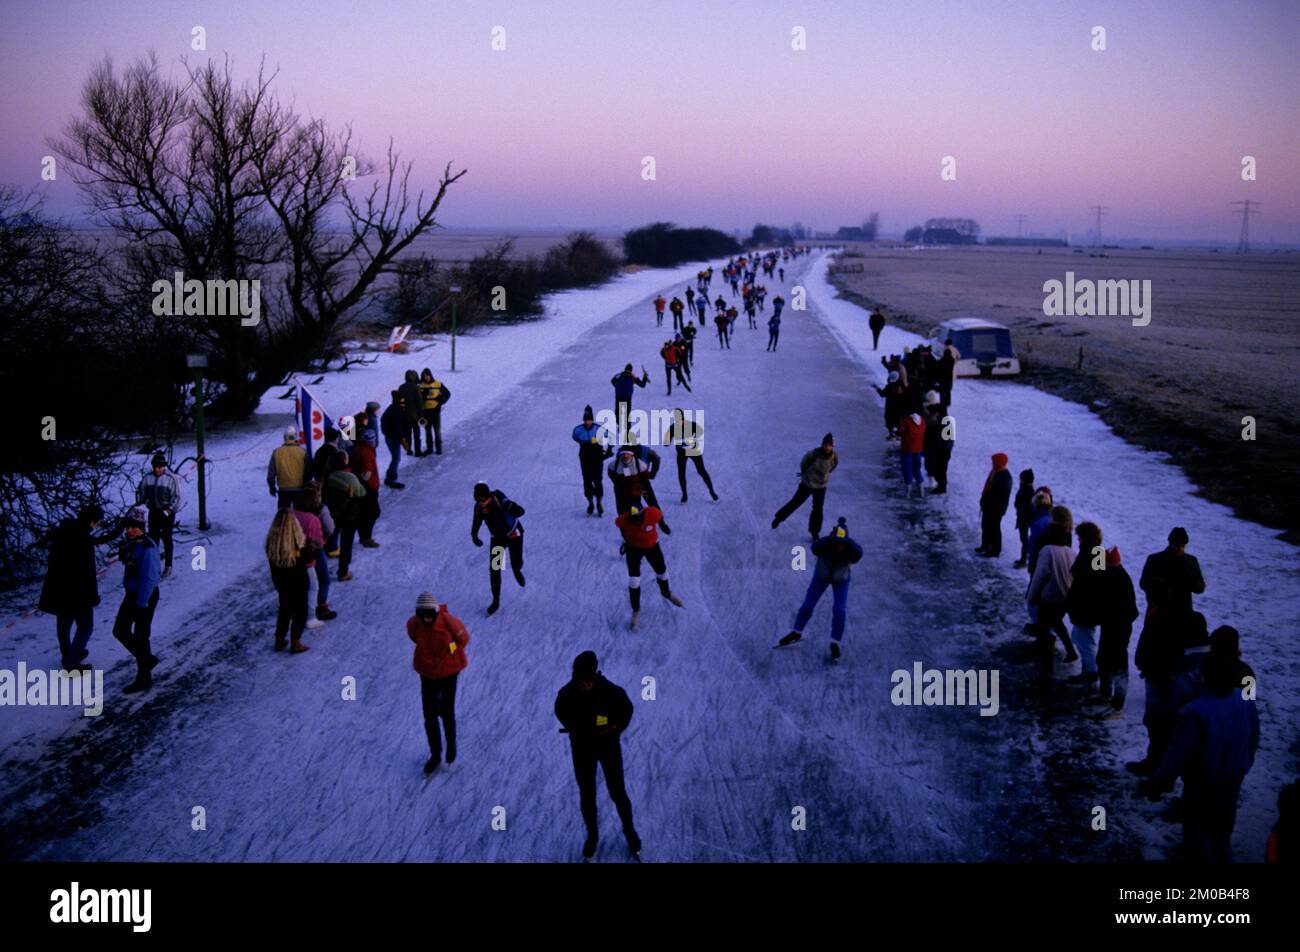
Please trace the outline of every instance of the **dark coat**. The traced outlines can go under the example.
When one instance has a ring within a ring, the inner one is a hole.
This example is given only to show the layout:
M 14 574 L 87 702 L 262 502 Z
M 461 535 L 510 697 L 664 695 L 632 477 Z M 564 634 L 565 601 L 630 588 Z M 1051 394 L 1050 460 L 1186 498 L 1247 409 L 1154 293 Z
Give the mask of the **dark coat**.
M 481 526 L 485 524 L 492 539 L 504 539 L 515 529 L 518 520 L 525 512 L 524 508 L 508 498 L 499 490 L 495 490 L 482 502 L 475 501 L 471 536 L 476 539 Z
M 1032 502 L 1035 491 L 1033 485 L 1022 483 L 1017 490 L 1014 503 L 1016 516 L 1015 527 L 1018 529 L 1027 528 L 1034 522 L 1036 515 Z
M 1105 619 L 1107 569 L 1093 569 L 1094 554 L 1090 551 L 1080 550 L 1071 568 L 1072 582 L 1066 601 L 1066 610 L 1073 625 L 1082 628 L 1099 627 Z
M 1004 515 L 1009 505 L 1012 487 L 1012 476 L 1008 470 L 1003 469 L 996 472 L 987 491 L 981 494 L 980 507 L 982 512 L 998 516 Z
M 52 614 L 80 614 L 100 604 L 97 583 L 94 543 L 89 526 L 77 519 L 64 519 L 54 534 L 49 551 L 48 568 L 37 607 L 40 611 Z
M 404 408 L 394 403 L 386 408 L 381 417 L 381 432 L 388 439 L 394 441 L 404 441 L 409 439 L 411 433 L 412 421 Z
M 1192 555 L 1175 553 L 1169 548 L 1147 557 L 1140 579 L 1140 586 L 1147 596 L 1149 605 L 1157 612 L 1166 611 L 1175 613 L 1190 612 L 1192 608 L 1192 595 L 1203 593 L 1206 587 L 1197 559 Z
M 571 682 L 562 687 L 557 695 L 554 708 L 555 713 L 569 735 L 573 748 L 589 748 L 618 744 L 621 734 L 627 727 L 633 715 L 633 706 L 626 692 L 598 674 L 593 689 L 589 693 L 582 691 L 578 684 Z M 605 724 L 598 723 L 599 718 L 605 718 Z

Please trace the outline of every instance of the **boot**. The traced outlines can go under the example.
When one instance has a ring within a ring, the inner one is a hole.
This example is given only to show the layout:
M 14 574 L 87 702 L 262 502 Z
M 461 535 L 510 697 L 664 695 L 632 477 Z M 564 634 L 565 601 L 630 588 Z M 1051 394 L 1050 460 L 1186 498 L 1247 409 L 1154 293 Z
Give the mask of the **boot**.
M 282 634 L 277 633 L 275 637 L 274 650 L 277 652 L 284 650 L 288 644 L 287 638 Z
M 802 632 L 794 631 L 793 630 L 786 635 L 782 637 L 778 643 L 779 646 L 787 646 L 795 643 L 802 639 Z
M 589 498 L 587 503 L 587 507 L 586 512 L 589 517 L 594 513 L 594 502 Z
M 140 693 L 149 689 L 152 685 L 152 681 L 150 671 L 152 669 L 141 664 L 137 672 L 135 679 L 127 686 L 122 690 L 127 694 Z
M 597 515 L 603 517 L 604 513 L 603 507 L 602 500 L 598 498 L 596 502 L 596 509 Z
M 291 654 L 298 654 L 306 652 L 310 648 L 297 639 L 293 639 L 291 643 L 290 650 Z
M 830 645 L 830 653 L 831 657 L 834 661 L 838 661 L 841 656 L 840 646 L 838 642 L 832 641 Z
M 450 765 L 456 760 L 457 752 L 457 748 L 454 741 L 449 741 L 447 745 L 446 762 Z
M 431 775 L 437 770 L 440 764 L 440 759 L 437 755 L 433 755 L 426 761 L 423 770 L 426 775 Z
M 582 852 L 584 859 L 590 859 L 595 855 L 598 842 L 598 837 L 596 833 L 589 833 L 583 845 Z
M 315 610 L 316 618 L 322 621 L 330 621 L 337 617 L 337 612 L 331 609 L 328 603 L 318 603 Z
M 500 606 L 499 601 L 495 600 L 490 604 L 487 610 L 487 615 L 491 616 L 498 611 Z
M 375 548 L 380 547 L 380 543 L 376 539 L 371 538 L 361 540 L 361 546 L 368 548 Z
M 639 627 L 640 614 L 639 610 L 634 610 L 632 614 L 629 626 L 630 630 L 636 631 Z
M 634 829 L 624 831 L 630 854 L 634 857 L 638 857 L 641 851 L 642 847 L 641 839 Z

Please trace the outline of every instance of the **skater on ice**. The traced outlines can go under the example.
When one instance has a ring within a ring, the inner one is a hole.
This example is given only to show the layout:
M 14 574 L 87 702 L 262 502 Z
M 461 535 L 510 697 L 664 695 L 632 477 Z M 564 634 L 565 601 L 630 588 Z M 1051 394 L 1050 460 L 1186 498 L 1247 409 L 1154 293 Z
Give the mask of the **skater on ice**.
M 693 461 L 696 470 L 709 492 L 713 500 L 717 501 L 718 497 L 704 463 L 702 439 L 704 432 L 703 426 L 694 419 L 688 419 L 681 407 L 673 410 L 673 420 L 664 436 L 664 445 L 675 446 L 677 471 L 681 493 L 681 501 L 684 505 L 688 500 L 686 477 L 686 464 L 688 457 Z
M 627 429 L 632 409 L 632 397 L 635 388 L 643 388 L 649 383 L 649 377 L 643 366 L 641 378 L 635 376 L 632 364 L 628 363 L 621 372 L 611 378 L 611 384 L 614 389 L 616 423 L 619 441 L 624 443 L 628 438 Z
M 592 409 L 590 405 L 584 407 L 582 422 L 572 430 L 572 438 L 579 446 L 579 458 L 583 487 L 583 494 L 587 502 L 587 515 L 603 516 L 603 480 L 604 460 L 613 456 L 612 438 L 607 429 L 595 422 Z
M 525 513 L 524 508 L 509 498 L 500 490 L 492 490 L 485 482 L 478 482 L 473 486 L 474 508 L 471 536 L 474 546 L 481 547 L 483 543 L 479 536 L 480 527 L 486 524 L 489 535 L 489 561 L 492 601 L 487 610 L 488 616 L 493 614 L 500 608 L 501 580 L 501 565 L 508 553 L 512 572 L 519 587 L 525 587 L 525 579 L 522 570 L 524 561 L 523 550 L 523 525 L 520 519 Z
M 571 680 L 560 689 L 555 700 L 554 713 L 563 726 L 562 731 L 568 734 L 574 772 L 580 795 L 580 808 L 586 831 L 582 854 L 585 860 L 595 855 L 599 840 L 599 830 L 596 797 L 596 773 L 599 766 L 611 799 L 615 805 L 630 853 L 635 859 L 640 855 L 642 844 L 634 824 L 631 802 L 625 787 L 621 739 L 633 716 L 633 706 L 626 692 L 620 687 L 607 680 L 599 670 L 598 658 L 593 651 L 583 651 L 573 662 Z
M 457 755 L 457 739 L 455 715 L 455 699 L 458 677 L 468 664 L 466 649 L 470 636 L 463 622 L 455 616 L 429 592 L 422 592 L 417 599 L 415 613 L 406 623 L 406 631 L 414 646 L 412 665 L 421 680 L 421 696 L 424 724 L 430 755 L 424 766 L 425 775 L 433 774 L 443 761 L 443 737 L 445 733 L 445 758 L 448 765 L 455 762 Z
M 799 470 L 799 482 L 795 492 L 789 501 L 776 512 L 770 527 L 775 529 L 811 497 L 812 509 L 809 516 L 808 530 L 814 541 L 819 537 L 823 518 L 823 507 L 830 476 L 838 464 L 838 457 L 834 447 L 833 435 L 828 432 L 824 436 L 820 446 L 808 451 L 801 459 Z
M 657 507 L 649 506 L 643 509 L 633 504 L 627 512 L 621 513 L 614 522 L 622 534 L 629 577 L 629 595 L 632 611 L 630 626 L 634 631 L 638 628 L 641 608 L 640 589 L 641 561 L 646 561 L 655 572 L 660 594 L 674 606 L 682 607 L 682 601 L 671 591 L 665 558 L 659 544 L 656 526 L 662 523 L 662 513 Z
M 851 567 L 863 557 L 862 547 L 848 535 L 846 518 L 840 517 L 834 530 L 814 544 L 812 550 L 817 559 L 813 575 L 803 601 L 798 611 L 791 631 L 780 639 L 779 646 L 787 646 L 801 640 L 803 632 L 827 586 L 832 589 L 833 601 L 830 653 L 833 660 L 839 660 L 846 621 L 848 589 L 851 577 Z

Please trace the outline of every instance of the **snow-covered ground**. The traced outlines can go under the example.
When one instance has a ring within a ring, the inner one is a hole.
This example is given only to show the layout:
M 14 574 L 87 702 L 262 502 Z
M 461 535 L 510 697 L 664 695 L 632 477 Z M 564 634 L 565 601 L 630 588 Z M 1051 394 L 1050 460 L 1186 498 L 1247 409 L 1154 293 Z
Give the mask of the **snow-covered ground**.
M 1294 550 L 1194 495 L 1177 470 L 1117 439 L 1085 409 L 1016 384 L 960 381 L 953 402 L 959 433 L 948 497 L 901 500 L 872 382 L 880 375 L 861 309 L 832 297 L 821 258 L 802 258 L 772 296 L 802 279 L 811 292 L 809 311 L 787 313 L 778 354 L 765 353 L 766 333 L 738 325 L 732 350 L 720 352 L 709 330 L 699 336 L 693 393 L 666 397 L 650 300 L 658 290 L 681 292 L 696 268 L 642 272 L 600 289 L 556 295 L 543 321 L 460 339 L 441 456 L 403 463 L 404 492 L 384 492 L 379 550 L 358 550 L 353 582 L 335 585 L 336 620 L 307 637 L 311 652 L 293 658 L 270 651 L 275 606 L 260 547 L 272 510 L 262 473 L 291 407 L 268 399 L 252 426 L 209 442 L 215 470 L 206 573 L 190 572 L 179 547 L 177 579 L 165 583 L 154 631 L 164 661 L 146 697 L 120 695 L 131 673 L 110 633 L 121 569 L 105 578 L 91 660 L 107 665 L 108 707 L 99 719 L 63 707 L 0 710 L 4 763 L 3 852 L 31 858 L 225 860 L 545 860 L 573 858 L 582 839 L 576 788 L 551 703 L 579 650 L 596 649 L 606 675 L 629 690 L 637 712 L 624 740 L 627 779 L 648 859 L 968 860 L 1037 856 L 1022 821 L 1060 813 L 1067 840 L 1039 848 L 1092 859 L 1167 855 L 1173 831 L 1134 796 L 1120 764 L 1140 749 L 1140 681 L 1127 720 L 1078 729 L 1045 711 L 1025 680 L 1005 670 L 998 717 L 980 717 L 976 708 L 893 706 L 890 673 L 899 667 L 1004 668 L 1018 641 L 1020 574 L 973 558 L 976 500 L 990 452 L 1003 449 L 1122 547 L 1132 573 L 1175 523 L 1187 526 L 1210 588 L 1198 603 L 1212 624 L 1233 623 L 1260 678 L 1264 741 L 1238 824 L 1238 855 L 1254 859 L 1292 761 L 1298 664 L 1286 648 L 1297 617 Z M 647 583 L 641 631 L 627 631 L 626 575 L 612 521 L 586 518 L 572 431 L 583 405 L 611 406 L 609 377 L 628 362 L 651 369 L 652 385 L 636 394 L 636 407 L 702 409 L 706 463 L 722 499 L 712 504 L 691 470 L 691 502 L 680 505 L 669 455 L 657 491 L 674 531 L 663 545 L 683 610 L 670 608 Z M 776 651 L 809 578 L 792 566 L 793 548 L 806 543 L 806 507 L 774 532 L 768 521 L 793 489 L 798 458 L 832 430 L 842 459 L 828 492 L 827 522 L 842 514 L 867 551 L 854 573 L 844 662 L 827 665 L 828 595 L 799 647 Z M 468 624 L 472 639 L 457 698 L 460 760 L 426 780 L 418 685 L 403 625 L 420 590 L 430 589 Z M 505 576 L 502 612 L 487 619 L 486 551 L 470 544 L 471 485 L 482 478 L 526 506 L 525 590 Z M 335 415 L 381 399 L 409 367 L 447 373 L 447 347 L 328 376 L 312 390 Z M 52 618 L 8 619 L 0 667 L 56 665 Z M 1080 786 L 1070 744 L 1093 743 L 1106 776 Z M 602 858 L 622 856 L 615 817 L 601 788 Z M 1110 833 L 1089 831 L 1090 808 L 1108 805 Z M 881 348 L 897 349 L 905 337 L 889 328 Z M 207 830 L 191 828 L 195 806 L 206 810 Z M 796 807 L 807 811 L 807 830 L 791 829 Z M 346 678 L 356 678 L 357 700 L 342 699 Z

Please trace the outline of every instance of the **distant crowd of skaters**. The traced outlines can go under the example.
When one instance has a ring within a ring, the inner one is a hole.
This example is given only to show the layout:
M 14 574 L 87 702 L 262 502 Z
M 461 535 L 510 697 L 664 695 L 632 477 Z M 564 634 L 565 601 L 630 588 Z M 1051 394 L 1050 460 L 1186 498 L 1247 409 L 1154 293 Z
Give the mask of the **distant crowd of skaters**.
M 1224 625 L 1209 634 L 1204 617 L 1191 608 L 1191 596 L 1205 590 L 1197 559 L 1185 553 L 1186 532 L 1175 528 L 1168 549 L 1149 557 L 1139 583 L 1149 602 L 1135 661 L 1146 683 L 1147 756 L 1128 767 L 1143 778 L 1140 790 L 1155 799 L 1182 775 L 1185 842 L 1192 858 L 1226 861 L 1241 782 L 1252 763 L 1260 731 L 1254 703 L 1243 698 L 1242 679 L 1254 675 L 1240 658 L 1238 632 Z M 304 632 L 337 617 L 328 600 L 332 582 L 350 582 L 354 543 L 377 549 L 374 531 L 381 515 L 378 446 L 382 436 L 390 457 L 382 485 L 398 491 L 401 455 L 442 454 L 441 413 L 451 391 L 427 369 L 408 372 L 384 411 L 375 401 L 353 416 L 356 440 L 331 427 L 311 459 L 291 426 L 267 465 L 267 486 L 278 505 L 264 547 L 279 602 L 273 648 L 302 654 Z M 1091 689 L 1103 717 L 1119 717 L 1127 694 L 1128 645 L 1137 611 L 1135 593 L 1116 547 L 1101 549 L 1101 529 L 1089 521 L 1074 527 L 1071 514 L 1025 469 L 1014 505 L 1022 549 L 1016 566 L 1028 568 L 1028 631 L 1048 650 L 1055 636 L 1083 670 L 1070 680 Z M 641 563 L 649 564 L 665 602 L 683 607 L 671 585 L 658 533 L 672 534 L 653 488 L 663 460 L 655 449 L 634 441 L 628 428 L 634 390 L 650 383 L 629 364 L 613 379 L 618 434 L 597 423 L 590 405 L 574 431 L 588 516 L 604 516 L 603 476 L 609 476 L 629 580 L 630 628 L 639 626 Z M 576 657 L 571 678 L 556 697 L 555 712 L 569 738 L 587 836 L 583 857 L 597 850 L 595 767 L 600 765 L 633 856 L 642 849 L 623 779 L 620 739 L 633 714 L 625 691 L 602 676 L 593 652 Z M 159 659 L 150 650 L 150 633 L 161 580 L 171 572 L 179 483 L 159 453 L 138 487 L 137 506 L 125 517 L 124 596 L 112 632 L 136 660 L 136 675 L 126 692 L 147 691 Z M 886 437 L 898 441 L 904 488 L 923 496 L 922 459 L 932 494 L 945 493 L 953 439 L 946 435 L 957 354 L 950 344 L 937 356 L 924 347 L 882 359 L 890 375 L 884 388 Z M 772 516 L 773 530 L 808 501 L 814 572 L 782 647 L 798 642 L 825 590 L 833 592 L 830 657 L 841 658 L 851 569 L 864 555 L 842 517 L 822 536 L 826 491 L 838 461 L 832 433 L 801 457 L 795 494 Z M 467 626 L 426 591 L 406 624 L 420 681 L 430 772 L 456 759 L 456 680 L 467 664 Z M 59 526 L 39 607 L 55 615 L 64 669 L 84 671 L 98 593 L 94 550 L 104 511 L 93 504 Z M 502 567 L 508 560 L 517 585 L 525 587 L 523 506 L 480 481 L 473 486 L 472 542 L 488 530 L 491 615 L 500 609 Z M 679 298 L 654 300 L 657 328 L 667 306 L 676 333 L 661 349 L 667 385 L 689 386 L 696 334 L 686 310 L 705 326 L 713 267 Z M 756 273 L 784 280 L 784 265 L 807 250 L 786 250 L 728 261 L 720 275 L 741 300 L 753 329 L 767 294 Z M 681 503 L 688 502 L 687 469 L 692 464 L 714 502 L 720 499 L 702 457 L 703 426 L 678 408 L 662 442 L 674 447 Z M 1012 488 L 1006 455 L 998 453 L 981 494 L 982 556 L 997 557 Z M 720 294 L 713 304 L 720 348 L 729 350 L 737 310 Z M 767 349 L 777 347 L 783 297 L 775 296 Z M 868 321 L 877 347 L 885 316 L 877 309 Z M 1270 858 L 1280 858 L 1281 821 L 1268 844 Z M 314 616 L 309 610 L 310 577 L 318 579 Z M 1294 784 L 1279 800 L 1294 809 Z M 1071 552 L 1071 531 L 1081 541 L 1077 556 Z

